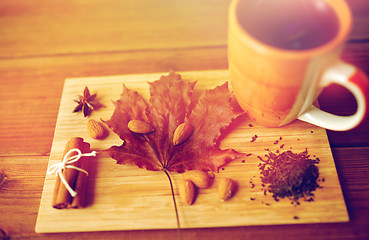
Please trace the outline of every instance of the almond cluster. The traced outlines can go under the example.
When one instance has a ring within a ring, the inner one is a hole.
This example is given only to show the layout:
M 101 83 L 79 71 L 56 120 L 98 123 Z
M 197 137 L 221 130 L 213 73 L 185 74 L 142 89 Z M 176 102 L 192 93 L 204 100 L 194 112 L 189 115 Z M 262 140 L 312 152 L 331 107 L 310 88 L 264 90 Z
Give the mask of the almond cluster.
M 190 171 L 186 171 L 183 175 L 183 179 L 179 185 L 179 195 L 183 202 L 191 206 L 194 202 L 196 197 L 196 188 L 202 189 L 206 189 L 210 186 L 212 181 L 212 177 L 207 173 L 203 171 L 199 170 L 192 170 Z M 229 199 L 234 195 L 236 188 L 236 182 L 229 178 L 223 178 L 219 181 L 218 188 L 218 195 L 220 200 L 225 201 Z

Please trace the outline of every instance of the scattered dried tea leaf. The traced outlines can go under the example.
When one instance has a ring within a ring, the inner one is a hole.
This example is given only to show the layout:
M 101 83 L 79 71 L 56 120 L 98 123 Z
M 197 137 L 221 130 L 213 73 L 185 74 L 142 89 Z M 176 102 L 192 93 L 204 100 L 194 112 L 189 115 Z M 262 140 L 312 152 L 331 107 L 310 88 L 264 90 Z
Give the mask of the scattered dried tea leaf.
M 6 182 L 8 178 L 7 177 L 3 172 L 0 172 L 0 187 Z
M 259 159 L 263 162 L 259 164 L 259 169 L 261 172 L 261 178 L 262 182 L 266 188 L 264 190 L 264 195 L 268 192 L 272 193 L 275 200 L 277 201 L 281 198 L 287 197 L 291 199 L 294 203 L 298 204 L 298 199 L 303 198 L 307 201 L 313 201 L 314 194 L 313 193 L 316 189 L 320 187 L 317 182 L 319 175 L 319 171 L 316 165 L 319 161 L 319 159 L 310 159 L 307 149 L 303 152 L 299 153 L 294 153 L 290 151 L 286 151 L 281 153 L 274 153 L 270 152 L 265 155 L 266 159 L 259 157 Z

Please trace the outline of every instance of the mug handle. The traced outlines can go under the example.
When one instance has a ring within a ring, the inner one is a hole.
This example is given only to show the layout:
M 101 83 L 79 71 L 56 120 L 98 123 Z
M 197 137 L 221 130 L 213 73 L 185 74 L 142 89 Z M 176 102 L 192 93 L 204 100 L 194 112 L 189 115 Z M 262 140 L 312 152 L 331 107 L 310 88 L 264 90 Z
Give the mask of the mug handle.
M 300 116 L 297 119 L 331 130 L 340 131 L 344 131 L 352 129 L 359 125 L 365 118 L 368 113 L 369 99 L 369 82 L 368 78 L 363 71 L 350 64 L 340 61 L 326 69 L 322 76 L 322 80 L 321 83 L 323 88 L 333 83 L 339 84 L 349 90 L 355 98 L 357 103 L 357 110 L 355 114 L 348 116 L 340 116 L 329 113 L 312 106 Z

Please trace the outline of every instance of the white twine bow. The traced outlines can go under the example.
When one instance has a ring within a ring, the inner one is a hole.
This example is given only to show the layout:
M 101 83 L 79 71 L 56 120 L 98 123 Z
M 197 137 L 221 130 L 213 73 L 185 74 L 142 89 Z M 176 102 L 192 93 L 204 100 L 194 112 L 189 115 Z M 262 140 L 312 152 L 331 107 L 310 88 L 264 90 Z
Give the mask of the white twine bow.
M 81 157 L 86 156 L 96 156 L 96 152 L 94 150 L 90 153 L 85 153 L 83 154 L 80 149 L 76 148 L 72 148 L 74 149 L 69 150 L 65 155 L 62 162 L 61 162 L 54 164 L 47 169 L 47 174 L 55 174 L 60 177 L 60 179 L 72 197 L 75 197 L 77 194 L 69 185 L 65 178 L 64 178 L 62 173 L 63 169 L 69 168 L 74 169 L 78 171 L 80 171 L 88 175 L 87 171 L 81 168 L 71 165 L 69 164 L 71 164 L 78 161 Z M 78 154 L 73 156 L 69 157 L 74 151 Z

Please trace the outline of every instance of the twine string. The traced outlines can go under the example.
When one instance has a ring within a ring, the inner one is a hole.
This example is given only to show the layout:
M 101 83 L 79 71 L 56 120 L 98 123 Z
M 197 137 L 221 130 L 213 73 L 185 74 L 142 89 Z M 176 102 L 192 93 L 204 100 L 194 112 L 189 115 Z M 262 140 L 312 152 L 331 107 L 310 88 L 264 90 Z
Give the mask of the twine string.
M 72 148 L 74 149 L 69 150 L 65 155 L 62 162 L 61 162 L 54 164 L 47 169 L 47 174 L 53 174 L 55 173 L 60 179 L 72 197 L 75 197 L 77 194 L 70 186 L 64 177 L 62 173 L 63 170 L 68 168 L 77 170 L 78 171 L 82 172 L 88 175 L 87 171 L 81 168 L 71 165 L 70 164 L 77 162 L 81 157 L 88 156 L 96 156 L 96 152 L 94 151 L 93 151 L 89 153 L 82 153 L 80 149 L 76 148 Z M 69 156 L 76 151 L 77 155 Z

